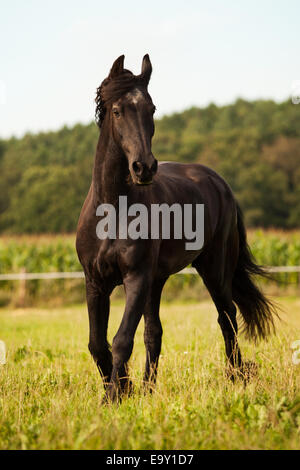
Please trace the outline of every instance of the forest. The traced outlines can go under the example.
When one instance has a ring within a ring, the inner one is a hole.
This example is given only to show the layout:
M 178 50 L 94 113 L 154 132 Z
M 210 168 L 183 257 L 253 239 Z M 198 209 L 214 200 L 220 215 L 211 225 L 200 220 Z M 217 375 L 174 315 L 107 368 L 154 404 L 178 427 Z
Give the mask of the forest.
M 244 212 L 248 227 L 277 228 L 289 229 L 300 227 L 300 107 L 289 101 L 278 103 L 266 100 L 248 101 L 239 98 L 234 104 L 223 106 L 209 105 L 203 108 L 195 107 L 156 119 L 153 152 L 158 161 L 170 160 L 201 163 L 212 168 L 224 177 L 234 192 Z M 75 231 L 79 213 L 90 184 L 95 150 L 99 134 L 98 126 L 93 122 L 88 125 L 78 124 L 71 128 L 65 126 L 58 131 L 35 134 L 27 134 L 21 138 L 0 139 L 0 233 L 5 234 L 46 233 L 69 233 Z

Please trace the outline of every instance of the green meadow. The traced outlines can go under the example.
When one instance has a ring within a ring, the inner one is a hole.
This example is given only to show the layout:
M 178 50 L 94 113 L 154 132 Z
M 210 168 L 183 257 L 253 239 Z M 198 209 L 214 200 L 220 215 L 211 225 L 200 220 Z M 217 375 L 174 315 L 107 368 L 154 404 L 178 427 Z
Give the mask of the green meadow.
M 287 297 L 277 299 L 282 311 L 281 320 L 277 325 L 277 335 L 256 345 L 249 343 L 240 334 L 240 344 L 245 359 L 255 361 L 258 367 L 257 372 L 246 385 L 241 379 L 233 383 L 227 378 L 223 339 L 217 321 L 216 311 L 211 301 L 162 303 L 161 315 L 164 331 L 157 386 L 153 394 L 143 394 L 142 378 L 145 355 L 143 341 L 143 319 L 138 329 L 130 365 L 130 374 L 135 386 L 134 394 L 118 405 L 102 405 L 103 388 L 98 373 L 88 351 L 88 321 L 85 305 L 53 308 L 19 308 L 7 307 L 0 310 L 0 339 L 5 342 L 7 350 L 6 364 L 0 366 L 0 449 L 242 449 L 299 449 L 300 428 L 300 364 L 296 364 L 298 358 L 297 351 L 290 348 L 293 342 L 300 339 L 300 297 Z M 124 304 L 117 300 L 112 304 L 109 328 L 110 342 L 118 327 Z

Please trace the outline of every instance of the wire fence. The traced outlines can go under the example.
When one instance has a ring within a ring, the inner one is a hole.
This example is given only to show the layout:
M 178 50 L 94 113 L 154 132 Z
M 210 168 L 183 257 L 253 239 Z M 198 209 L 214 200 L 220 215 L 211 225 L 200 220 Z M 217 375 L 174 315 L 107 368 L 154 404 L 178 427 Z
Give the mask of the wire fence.
M 72 272 L 56 272 L 34 273 L 29 273 L 24 270 L 18 273 L 6 274 L 0 274 L 0 281 L 8 281 L 25 280 L 60 279 L 77 279 L 84 278 L 84 274 L 82 271 Z M 300 273 L 300 266 L 273 266 L 265 268 L 270 273 Z M 197 274 L 196 268 L 186 268 L 175 274 Z

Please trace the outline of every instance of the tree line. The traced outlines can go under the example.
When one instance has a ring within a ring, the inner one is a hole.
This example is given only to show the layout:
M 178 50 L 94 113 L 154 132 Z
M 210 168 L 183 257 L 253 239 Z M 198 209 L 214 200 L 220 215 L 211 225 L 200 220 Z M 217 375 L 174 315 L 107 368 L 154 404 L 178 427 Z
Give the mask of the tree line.
M 204 163 L 222 175 L 232 188 L 244 211 L 248 226 L 291 228 L 300 227 L 300 107 L 288 101 L 280 103 L 265 100 L 249 101 L 238 99 L 234 104 L 223 106 L 210 105 L 204 108 L 193 107 L 182 112 L 165 116 L 155 122 L 156 131 L 153 141 L 153 152 L 158 160 Z M 76 228 L 79 213 L 90 184 L 94 157 L 99 131 L 94 122 L 87 125 L 78 124 L 71 128 L 65 127 L 55 132 L 28 134 L 21 138 L 12 138 L 0 141 L 0 233 L 48 233 L 73 232 Z

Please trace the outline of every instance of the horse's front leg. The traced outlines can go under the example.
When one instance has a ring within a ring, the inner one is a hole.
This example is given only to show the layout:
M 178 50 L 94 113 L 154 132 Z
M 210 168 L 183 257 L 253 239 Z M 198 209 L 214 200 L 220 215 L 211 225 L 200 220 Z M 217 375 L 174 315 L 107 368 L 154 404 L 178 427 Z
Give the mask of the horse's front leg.
M 149 386 L 149 390 L 152 391 L 152 383 L 154 386 L 156 380 L 158 364 L 161 348 L 162 334 L 163 332 L 159 315 L 159 311 L 162 289 L 167 279 L 160 279 L 153 282 L 151 290 L 151 296 L 149 296 L 144 313 L 145 326 L 144 333 L 144 340 L 146 351 L 146 360 L 144 378 L 145 387 Z
M 86 292 L 89 320 L 89 349 L 92 356 L 102 377 L 105 389 L 110 380 L 112 369 L 112 357 L 109 345 L 107 339 L 107 332 L 109 313 L 110 302 L 109 301 L 109 295 L 102 293 L 87 281 L 86 284 Z
M 131 275 L 124 280 L 124 284 L 126 295 L 126 305 L 124 314 L 120 326 L 116 335 L 113 340 L 112 346 L 113 366 L 111 377 L 111 382 L 108 391 L 108 396 L 111 401 L 116 401 L 120 399 L 121 395 L 130 391 L 131 385 L 128 376 L 127 363 L 131 355 L 133 347 L 135 333 L 143 312 L 148 294 L 149 288 L 149 281 L 145 276 Z

